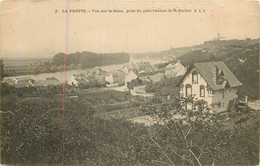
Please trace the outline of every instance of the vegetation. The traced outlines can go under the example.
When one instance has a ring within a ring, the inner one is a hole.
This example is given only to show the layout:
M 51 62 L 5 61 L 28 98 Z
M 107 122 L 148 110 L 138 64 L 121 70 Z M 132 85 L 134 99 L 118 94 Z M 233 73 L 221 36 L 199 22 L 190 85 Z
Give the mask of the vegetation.
M 80 90 L 81 89 L 85 89 L 94 88 L 98 88 L 105 87 L 106 82 L 105 84 L 105 82 L 100 82 L 97 80 L 92 80 L 94 81 L 84 82 L 79 82 L 78 86 Z
M 89 92 L 87 96 L 80 92 L 79 98 L 66 98 L 65 107 L 65 118 L 62 122 L 62 97 L 48 96 L 42 88 L 42 94 L 40 98 L 35 97 L 26 99 L 18 96 L 14 93 L 7 93 L 1 97 L 1 140 L 2 162 L 8 164 L 37 164 L 41 160 L 41 164 L 59 164 L 112 165 L 219 165 L 256 165 L 258 162 L 258 156 L 259 152 L 258 145 L 258 129 L 259 120 L 256 112 L 249 109 L 241 114 L 234 114 L 231 121 L 223 122 L 223 118 L 217 114 L 213 114 L 208 110 L 206 105 L 201 101 L 194 104 L 201 109 L 193 110 L 184 110 L 182 104 L 184 102 L 173 98 L 167 103 L 156 105 L 153 102 L 145 104 L 142 109 L 144 113 L 151 116 L 159 122 L 153 126 L 145 126 L 121 119 L 103 120 L 105 119 L 95 117 L 95 107 L 98 105 L 114 104 L 118 102 L 131 101 L 130 95 L 125 92 L 106 91 L 100 92 Z
M 155 93 L 155 97 L 157 97 L 159 99 L 164 99 L 168 96 L 172 98 L 178 97 L 179 95 L 179 85 L 183 77 L 184 76 L 178 76 L 180 77 L 175 77 L 167 79 L 164 79 L 156 83 L 152 84 L 148 84 L 145 89 L 147 93 Z
M 144 81 L 142 81 L 139 77 L 133 80 L 130 81 L 132 82 L 127 82 L 127 87 L 129 90 L 133 90 L 134 86 L 136 86 L 145 85 Z
M 54 86 L 22 88 L 18 89 L 1 82 L 0 115 L 1 131 L 0 135 L 1 143 L 1 161 L 5 164 L 40 164 L 91 165 L 164 165 L 198 166 L 211 165 L 219 166 L 226 165 L 257 165 L 259 161 L 259 117 L 258 112 L 247 107 L 241 109 L 235 105 L 229 113 L 228 119 L 218 114 L 212 112 L 204 101 L 193 101 L 193 98 L 185 99 L 178 97 L 178 87 L 181 77 L 162 80 L 154 84 L 146 85 L 146 91 L 155 93 L 156 98 L 149 102 L 140 100 L 132 96 L 127 92 L 118 92 L 104 88 L 94 89 L 92 87 L 102 87 L 102 85 L 92 82 L 86 85 L 79 85 L 79 90 L 66 84 L 65 89 L 64 118 L 63 122 L 63 85 Z M 185 52 L 178 50 L 186 55 L 179 57 L 186 66 L 198 61 L 199 56 L 201 61 L 216 60 L 223 60 L 232 71 L 245 86 L 238 91 L 242 95 L 247 95 L 252 99 L 257 98 L 257 84 L 259 80 L 255 77 L 258 60 L 257 53 L 259 49 L 256 40 L 249 40 L 242 41 L 238 40 L 226 41 L 213 41 L 204 44 L 202 49 L 198 46 Z M 144 115 L 152 117 L 157 124 L 150 126 L 145 126 L 141 124 L 137 124 L 123 118 L 109 119 L 104 118 L 106 114 L 115 110 L 119 112 L 129 108 L 136 108 Z M 68 55 L 68 66 L 73 67 L 87 68 L 94 63 L 94 59 L 98 57 L 98 63 L 103 62 L 103 55 L 86 52 Z M 63 54 L 58 54 L 54 58 L 56 69 L 63 65 Z M 142 84 L 141 80 L 136 79 L 127 85 L 129 89 Z M 185 102 L 194 102 L 194 107 L 190 110 L 183 109 Z M 167 101 L 156 100 L 166 96 L 171 96 Z M 109 57 L 104 63 L 110 64 Z M 119 63 L 127 59 L 123 56 Z M 113 54 L 112 57 L 118 56 Z

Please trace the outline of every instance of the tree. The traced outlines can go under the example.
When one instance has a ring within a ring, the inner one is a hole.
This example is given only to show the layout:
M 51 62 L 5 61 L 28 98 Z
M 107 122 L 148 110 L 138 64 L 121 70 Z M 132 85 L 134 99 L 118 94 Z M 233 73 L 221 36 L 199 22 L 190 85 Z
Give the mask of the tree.
M 0 80 L 1 82 L 3 78 L 7 76 L 4 70 L 4 66 L 2 58 L 0 61 Z
M 130 81 L 132 82 L 127 82 L 127 87 L 129 90 L 129 91 L 133 89 L 135 85 L 136 86 L 142 85 L 142 81 L 139 77 L 133 80 Z
M 240 121 L 241 117 L 237 117 L 235 121 L 237 124 L 232 127 L 218 114 L 212 113 L 210 107 L 203 100 L 195 101 L 192 97 L 185 99 L 177 99 L 172 103 L 157 106 L 151 105 L 147 105 L 144 107 L 144 111 L 158 121 L 158 125 L 152 127 L 155 132 L 149 133 L 151 141 L 156 145 L 163 157 L 161 160 L 170 165 L 209 165 L 245 165 L 258 163 L 258 159 L 257 155 L 259 151 L 258 148 L 251 148 L 254 147 L 258 147 L 257 134 L 249 134 L 249 131 L 253 132 L 257 130 L 259 126 L 255 125 L 260 121 L 255 121 L 254 125 L 245 124 L 251 121 L 249 117 L 244 118 L 244 125 Z M 194 104 L 191 110 L 184 109 L 184 103 L 191 102 Z M 241 145 L 241 137 L 243 141 Z M 243 131 L 248 128 L 248 131 Z

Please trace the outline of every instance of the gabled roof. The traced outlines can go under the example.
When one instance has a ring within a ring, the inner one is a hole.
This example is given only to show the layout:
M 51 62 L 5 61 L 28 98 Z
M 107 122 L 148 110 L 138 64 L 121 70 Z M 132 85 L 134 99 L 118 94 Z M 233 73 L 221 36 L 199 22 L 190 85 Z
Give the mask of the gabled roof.
M 217 90 L 224 89 L 227 84 L 228 83 L 230 87 L 236 87 L 244 85 L 234 76 L 234 75 L 225 64 L 221 61 L 218 61 L 214 62 L 210 62 L 194 63 L 194 66 L 201 75 L 212 89 L 215 90 Z M 221 84 L 216 84 L 214 81 L 214 71 L 217 66 L 222 72 L 223 72 L 225 81 Z

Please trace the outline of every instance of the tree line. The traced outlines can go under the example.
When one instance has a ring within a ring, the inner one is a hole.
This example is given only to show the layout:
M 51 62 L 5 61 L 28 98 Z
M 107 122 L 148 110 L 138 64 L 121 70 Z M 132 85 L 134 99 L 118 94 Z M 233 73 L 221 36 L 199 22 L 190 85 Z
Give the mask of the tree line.
M 128 63 L 130 58 L 128 53 L 99 53 L 89 52 L 83 51 L 85 52 L 79 52 L 73 53 L 66 55 L 66 63 L 67 67 L 72 69 L 79 68 L 81 69 L 92 68 L 96 66 L 110 65 L 115 64 Z M 57 67 L 59 67 L 64 65 L 64 60 L 65 54 L 63 53 L 59 53 L 53 56 L 52 63 Z

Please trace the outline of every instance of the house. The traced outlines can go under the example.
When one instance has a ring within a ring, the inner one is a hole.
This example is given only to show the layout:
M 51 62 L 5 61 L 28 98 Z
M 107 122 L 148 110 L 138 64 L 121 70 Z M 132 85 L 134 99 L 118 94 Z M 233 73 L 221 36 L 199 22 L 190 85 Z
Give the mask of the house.
M 186 69 L 180 62 L 180 61 L 175 62 L 177 63 L 172 63 L 168 64 L 165 68 L 165 74 L 167 78 L 176 77 L 183 75 L 186 73 Z
M 134 80 L 138 78 L 138 75 L 136 74 L 131 70 L 126 74 L 125 79 L 125 86 L 127 86 L 127 83 L 132 81 L 133 80 Z
M 105 76 L 105 81 L 108 82 L 108 86 L 119 86 L 124 84 L 125 80 L 125 73 L 121 71 L 113 71 L 109 73 Z
M 195 97 L 195 100 L 200 100 L 202 99 L 208 103 L 211 107 L 213 111 L 222 112 L 227 110 L 230 101 L 236 99 L 236 92 L 238 87 L 242 86 L 242 84 L 233 74 L 228 68 L 221 60 L 216 62 L 209 62 L 195 63 L 186 74 L 180 84 L 180 96 L 185 98 L 192 95 Z M 188 110 L 192 108 L 192 104 L 187 102 L 185 106 Z

